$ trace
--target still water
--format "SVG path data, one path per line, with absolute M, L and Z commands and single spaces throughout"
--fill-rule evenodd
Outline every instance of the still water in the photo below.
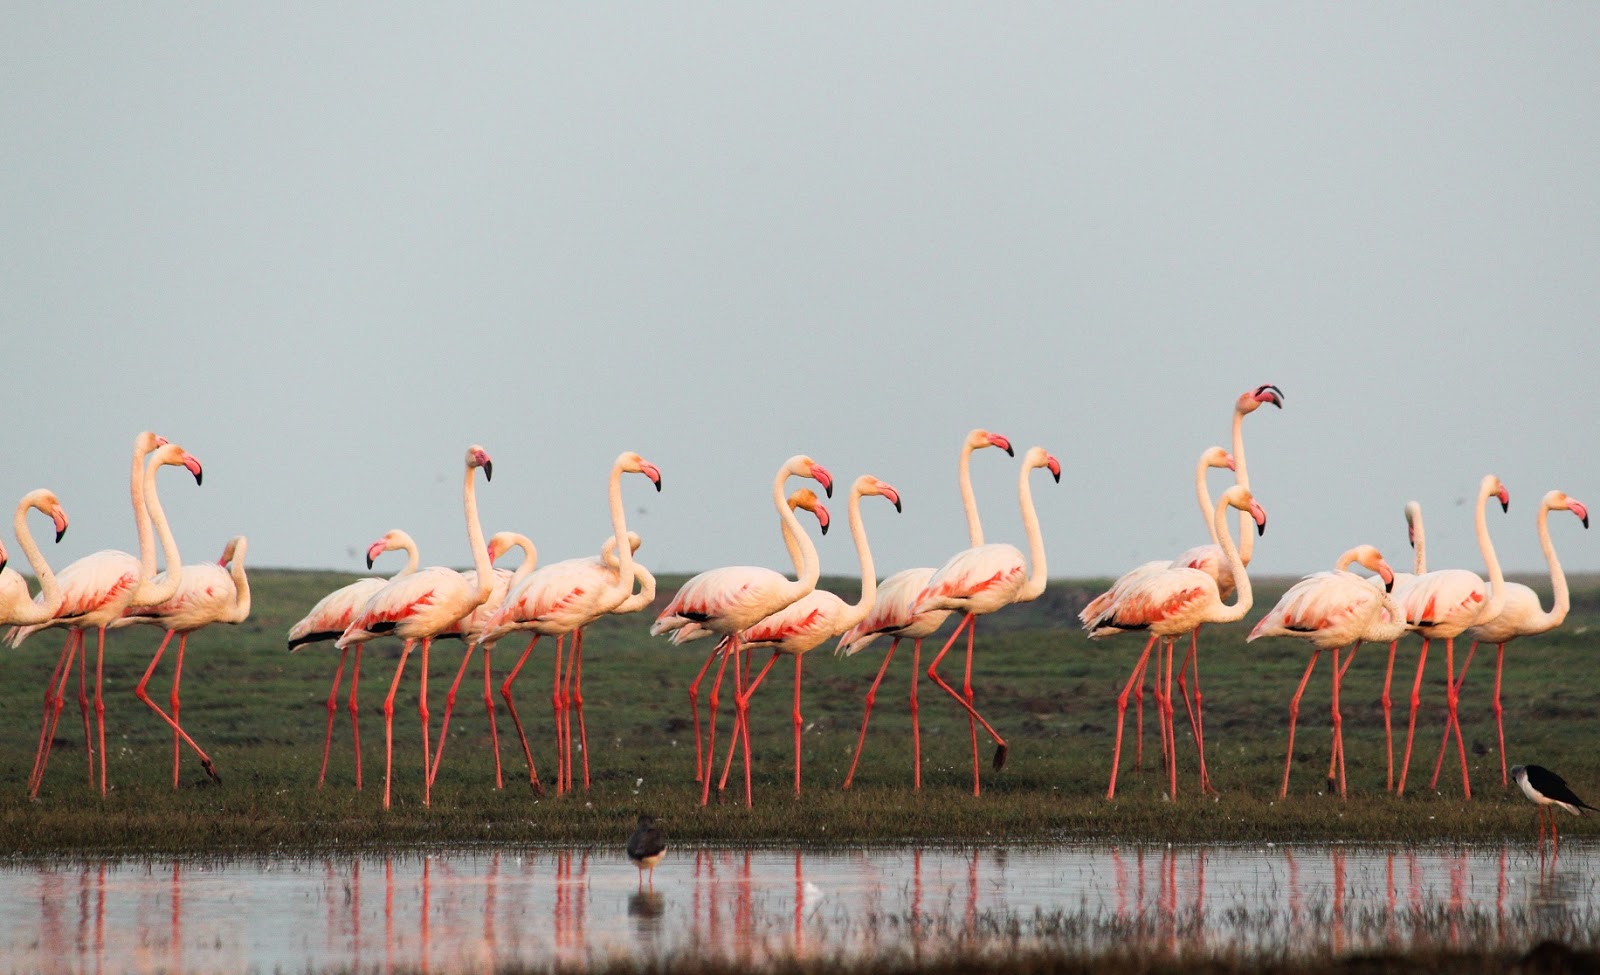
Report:
M 419 855 L 257 860 L 136 860 L 10 863 L 0 868 L 0 971 L 62 973 L 299 971 L 320 969 L 482 971 L 510 961 L 537 964 L 695 951 L 758 961 L 785 954 L 915 952 L 975 939 L 1067 941 L 1076 946 L 1138 942 L 1175 951 L 1218 949 L 1335 951 L 1414 944 L 1523 945 L 1541 936 L 1579 936 L 1600 924 L 1600 845 L 1568 841 L 1555 859 L 1529 844 L 1502 848 L 1383 848 L 1330 846 L 1100 846 L 850 851 L 678 850 L 657 869 L 652 892 L 639 890 L 639 875 L 618 850 L 456 852 Z

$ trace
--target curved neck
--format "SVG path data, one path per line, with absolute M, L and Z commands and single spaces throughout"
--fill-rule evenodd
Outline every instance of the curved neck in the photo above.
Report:
M 1014 602 L 1026 602 L 1037 598 L 1045 589 L 1047 578 L 1046 552 L 1032 497 L 1030 476 L 1032 469 L 1024 463 L 1019 480 L 1019 501 L 1028 544 L 1030 566 L 1028 578 Z
M 513 572 L 508 584 L 507 593 L 517 587 L 526 576 L 532 573 L 537 566 L 537 551 L 535 546 L 527 536 L 513 533 L 511 539 L 514 546 L 521 549 L 524 555 L 523 560 Z
M 785 482 L 790 473 L 787 468 L 780 470 L 773 483 L 773 500 L 787 538 L 793 539 L 799 548 L 801 557 L 798 564 L 796 584 L 802 596 L 814 589 L 820 575 L 820 564 L 814 544 L 804 531 L 793 511 L 787 504 L 783 494 Z
M 1235 587 L 1235 603 L 1231 606 L 1222 603 L 1222 612 L 1207 621 L 1217 623 L 1236 621 L 1243 618 L 1253 604 L 1253 593 L 1241 554 L 1235 545 L 1228 530 L 1227 519 L 1228 503 L 1225 497 L 1217 503 L 1214 516 L 1214 521 L 1224 555 L 1233 576 Z M 1252 518 L 1248 523 L 1253 530 L 1254 523 Z M 1249 512 L 1242 512 L 1246 519 L 1250 517 Z
M 404 535 L 399 548 L 407 553 L 407 560 L 403 568 L 394 574 L 393 579 L 415 573 L 419 567 L 420 562 L 418 546 L 409 535 Z
M 1548 522 L 1548 515 L 1551 509 L 1547 505 L 1542 505 L 1537 520 L 1538 532 L 1540 544 L 1550 570 L 1554 602 L 1551 612 L 1542 614 L 1542 619 L 1549 629 L 1559 626 L 1565 619 L 1570 609 L 1570 595 L 1566 578 L 1559 562 L 1549 533 Z
M 1413 573 L 1420 576 L 1427 572 L 1425 532 L 1420 505 L 1415 505 L 1408 509 L 1408 524 L 1414 551 L 1413 566 Z
M 33 506 L 25 500 L 17 507 L 14 517 L 14 532 L 35 576 L 39 580 L 42 598 L 37 602 L 28 602 L 9 621 L 18 625 L 29 625 L 44 622 L 52 618 L 59 612 L 63 599 L 63 594 L 52 570 L 46 561 L 28 529 L 26 513 Z
M 656 579 L 644 566 L 634 563 L 634 577 L 639 586 L 639 591 L 626 599 L 612 612 L 619 614 L 636 612 L 652 604 L 656 596 Z
M 158 462 L 146 464 L 143 485 L 144 504 L 148 521 L 152 522 L 161 542 L 166 565 L 161 584 L 152 584 L 152 578 L 155 574 L 155 554 L 152 546 L 146 546 L 141 539 L 140 563 L 140 581 L 130 605 L 137 606 L 157 605 L 171 598 L 178 590 L 181 583 L 182 566 L 181 557 L 160 503 L 156 481 L 156 473 L 163 465 Z
M 1489 573 L 1489 579 L 1491 586 L 1490 598 L 1475 619 L 1480 620 L 1488 620 L 1498 616 L 1503 609 L 1505 601 L 1505 586 L 1502 570 L 1491 541 L 1487 526 L 1486 509 L 1490 493 L 1488 483 L 1480 488 L 1475 517 L 1475 525 L 1480 549 Z
M 804 558 L 796 532 L 791 530 L 787 521 L 779 521 L 786 550 L 790 558 L 797 576 L 803 572 L 804 566 Z
M 130 476 L 130 494 L 134 511 L 141 580 L 151 578 L 156 572 L 155 538 L 146 501 L 145 480 L 145 459 L 151 451 L 136 446 L 132 461 Z
M 476 502 L 475 480 L 476 468 L 470 464 L 466 467 L 464 483 L 464 508 L 470 549 L 472 553 L 477 585 L 475 606 L 484 603 L 493 591 L 494 577 L 492 564 L 489 560 Z
M 854 626 L 865 618 L 875 605 L 876 591 L 875 568 L 860 513 L 861 493 L 853 490 L 849 500 L 848 516 L 851 535 L 856 547 L 861 571 L 861 590 L 857 602 L 850 606 L 839 621 L 840 632 Z
M 1210 466 L 1203 456 L 1197 467 L 1195 479 L 1196 496 L 1203 521 L 1213 544 L 1220 544 L 1212 517 L 1213 509 L 1213 502 L 1208 490 L 1207 475 Z
M 1236 483 L 1249 491 L 1250 487 L 1242 431 L 1242 424 L 1245 413 L 1235 409 L 1232 428 L 1232 447 L 1235 463 Z M 1247 566 L 1251 558 L 1254 542 L 1254 522 L 1249 512 L 1241 511 L 1239 516 L 1240 532 L 1240 540 L 1238 550 L 1241 562 Z M 1227 534 L 1224 519 L 1220 530 L 1223 535 Z
M 632 554 L 633 550 L 628 537 L 621 486 L 621 478 L 623 471 L 621 464 L 613 464 L 608 485 L 608 496 L 611 520 L 617 548 L 616 553 L 618 560 L 617 582 L 612 588 L 617 599 L 627 599 L 633 591 L 635 569 Z
M 242 536 L 237 543 L 229 567 L 229 572 L 236 589 L 236 594 L 232 611 L 229 615 L 228 622 L 239 623 L 248 618 L 251 607 L 251 591 L 244 564 L 247 548 L 247 541 Z
M 969 546 L 975 548 L 985 543 L 977 506 L 970 478 L 970 459 L 974 449 L 970 443 L 964 443 L 959 460 L 959 482 L 961 497 L 969 534 Z

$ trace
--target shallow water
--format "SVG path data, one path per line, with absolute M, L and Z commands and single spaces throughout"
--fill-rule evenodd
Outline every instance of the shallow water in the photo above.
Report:
M 497 963 L 595 960 L 618 955 L 649 957 L 689 949 L 757 960 L 792 953 L 915 952 L 986 937 L 1007 944 L 1058 939 L 1075 947 L 1127 945 L 1174 951 L 1236 949 L 1291 953 L 1407 945 L 1518 946 L 1543 936 L 1585 937 L 1600 924 L 1600 845 L 1571 841 L 1542 858 L 1531 843 L 1505 848 L 1398 848 L 1299 846 L 989 848 L 826 852 L 691 850 L 673 852 L 656 872 L 653 892 L 638 890 L 639 875 L 619 851 L 458 852 L 407 856 L 329 857 L 301 860 L 137 860 L 22 863 L 0 867 L 0 970 L 22 972 L 224 972 L 322 969 L 482 971 Z

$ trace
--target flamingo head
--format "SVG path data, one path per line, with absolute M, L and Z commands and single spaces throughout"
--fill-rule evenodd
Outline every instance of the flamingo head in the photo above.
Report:
M 1587 508 L 1581 502 L 1571 498 L 1562 491 L 1554 490 L 1547 493 L 1542 503 L 1544 508 L 1552 510 L 1569 510 L 1579 517 L 1585 528 L 1589 527 Z
M 625 452 L 617 458 L 616 467 L 622 471 L 643 474 L 651 480 L 658 492 L 661 490 L 661 474 L 657 467 L 634 452 Z
M 861 475 L 852 486 L 852 493 L 859 495 L 876 495 L 885 497 L 893 503 L 897 512 L 902 510 L 899 492 L 889 484 L 871 475 Z
M 800 488 L 790 494 L 787 500 L 790 510 L 799 509 L 806 510 L 814 514 L 818 521 L 822 534 L 827 534 L 830 524 L 831 518 L 827 508 L 821 502 L 813 491 L 808 488 Z
M 1266 384 L 1257 387 L 1242 394 L 1236 402 L 1235 412 L 1245 414 L 1252 412 L 1264 403 L 1269 403 L 1281 409 L 1283 404 L 1283 395 L 1280 389 L 1274 385 Z
M 195 478 L 197 485 L 202 483 L 203 471 L 199 461 L 176 444 L 166 443 L 159 447 L 152 453 L 149 463 L 153 466 L 157 465 L 180 466 L 185 467 Z
M 166 438 L 160 436 L 150 431 L 144 431 L 136 435 L 133 449 L 136 456 L 143 457 L 169 442 Z
M 495 562 L 515 545 L 515 537 L 513 533 L 507 532 L 499 532 L 490 537 L 486 545 L 487 554 L 491 563 Z
M 1509 493 L 1496 475 L 1486 475 L 1482 483 L 1482 489 L 1487 496 L 1493 496 L 1498 499 L 1504 512 L 1509 511 Z
M 1265 511 L 1253 497 L 1249 490 L 1239 485 L 1234 485 L 1224 492 L 1222 499 L 1227 505 L 1250 513 L 1257 526 L 1258 536 L 1264 534 L 1266 526 L 1267 517 Z
M 492 460 L 482 446 L 476 444 L 469 447 L 466 453 L 466 465 L 469 469 L 474 468 L 482 468 L 485 473 L 486 481 L 492 481 Z
M 833 477 L 822 465 L 818 464 L 806 455 L 796 455 L 785 464 L 784 471 L 789 475 L 807 477 L 815 480 L 823 486 L 827 497 L 832 497 L 833 489 Z
M 1229 470 L 1235 470 L 1235 461 L 1231 453 L 1219 446 L 1212 446 L 1201 455 L 1200 465 L 1203 469 L 1216 468 L 1225 468 Z
M 1042 447 L 1034 446 L 1029 449 L 1024 459 L 1024 470 L 1031 470 L 1037 468 L 1045 468 L 1049 470 L 1056 482 L 1060 483 L 1061 469 L 1059 461 Z
M 48 489 L 38 489 L 30 492 L 22 499 L 21 504 L 39 511 L 51 517 L 56 530 L 55 541 L 59 543 L 68 528 L 68 519 L 55 494 Z M 0 549 L 0 564 L 4 561 L 3 549 Z
M 366 563 L 369 570 L 373 567 L 376 558 L 385 552 L 407 547 L 402 539 L 410 539 L 403 531 L 396 529 L 387 532 L 368 547 L 366 554 Z
M 223 551 L 217 562 L 219 566 L 227 567 L 232 562 L 241 555 L 240 550 L 246 546 L 245 536 L 235 536 L 227 542 Z
M 1416 548 L 1416 539 L 1418 528 L 1421 522 L 1421 508 L 1419 502 L 1413 500 L 1407 502 L 1404 510 L 1408 528 L 1408 542 L 1412 548 Z
M 997 447 L 1002 449 L 1010 456 L 1015 456 L 1010 440 L 1003 435 L 979 428 L 971 431 L 967 436 L 964 446 L 968 451 L 988 447 Z
M 1341 566 L 1346 566 L 1351 562 L 1355 562 L 1372 571 L 1376 572 L 1384 584 L 1385 592 L 1392 592 L 1394 581 L 1394 573 L 1392 568 L 1373 545 L 1361 545 L 1345 554 L 1340 560 Z

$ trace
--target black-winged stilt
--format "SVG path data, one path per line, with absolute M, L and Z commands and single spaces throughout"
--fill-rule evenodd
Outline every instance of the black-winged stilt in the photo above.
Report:
M 640 869 L 640 886 L 644 885 L 644 872 L 649 869 L 652 890 L 653 888 L 653 870 L 663 857 L 666 849 L 664 835 L 657 825 L 654 817 L 642 813 L 638 818 L 637 828 L 627 842 L 625 850 L 629 858 Z
M 1540 817 L 1540 838 L 1542 842 L 1544 827 L 1544 817 L 1547 807 L 1559 807 L 1578 817 L 1583 809 L 1600 810 L 1586 803 L 1573 792 L 1561 776 L 1541 766 L 1535 765 L 1517 765 L 1510 770 L 1511 777 L 1527 797 L 1538 805 Z M 1552 843 L 1558 842 L 1553 808 L 1549 808 Z

